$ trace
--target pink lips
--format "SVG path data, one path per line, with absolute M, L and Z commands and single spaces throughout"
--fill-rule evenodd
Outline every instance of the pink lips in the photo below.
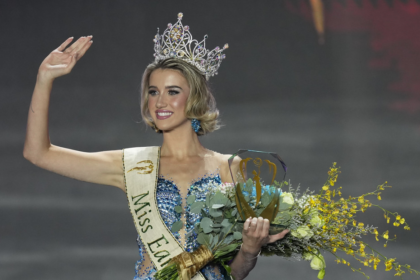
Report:
M 173 112 L 166 110 L 156 110 L 155 112 L 157 119 L 161 120 L 166 119 L 172 116 L 173 114 Z

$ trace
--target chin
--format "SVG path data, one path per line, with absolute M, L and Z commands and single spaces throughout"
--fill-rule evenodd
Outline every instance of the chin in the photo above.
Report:
M 156 125 L 159 129 L 160 130 L 164 132 L 170 132 L 177 129 L 181 129 L 183 127 L 183 123 L 177 124 L 178 125 L 163 124 L 165 125 L 160 124 L 160 125 L 156 123 Z
M 165 125 L 159 124 L 155 122 L 156 125 L 158 129 L 164 132 L 168 132 L 171 131 L 176 127 L 169 125 Z

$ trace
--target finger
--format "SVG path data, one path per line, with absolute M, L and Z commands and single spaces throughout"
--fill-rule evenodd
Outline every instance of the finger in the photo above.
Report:
M 252 218 L 250 217 L 245 221 L 243 229 L 246 233 L 250 230 L 249 229 L 251 221 Z
M 67 39 L 56 49 L 59 51 L 63 51 L 66 47 L 73 39 L 75 37 L 71 37 Z
M 90 45 L 89 41 L 90 42 L 92 38 L 92 36 L 90 35 L 88 36 L 83 38 L 83 40 L 81 40 L 80 44 L 79 44 L 74 48 L 74 52 L 77 52 L 78 54 L 79 59 L 83 54 L 82 55 L 81 51 L 86 45 Z
M 269 235 L 269 239 L 268 243 L 272 243 L 283 238 L 284 238 L 284 236 L 290 231 L 287 229 L 279 233 L 274 235 Z
M 66 49 L 63 51 L 68 54 L 73 55 L 81 48 L 81 45 L 85 45 L 84 44 L 86 40 L 86 37 L 80 37 L 79 39 Z
M 255 232 L 260 235 L 262 235 L 262 231 L 264 222 L 264 219 L 262 217 L 258 217 L 257 222 L 257 224 Z
M 77 59 L 79 60 L 86 52 L 91 46 L 93 43 L 93 41 L 91 40 L 87 42 L 77 53 L 78 54 Z
M 268 219 L 264 219 L 262 232 L 263 236 L 267 236 L 269 235 L 270 221 Z
M 253 218 L 251 221 L 249 229 L 249 232 L 252 233 L 256 231 L 258 221 L 257 218 Z

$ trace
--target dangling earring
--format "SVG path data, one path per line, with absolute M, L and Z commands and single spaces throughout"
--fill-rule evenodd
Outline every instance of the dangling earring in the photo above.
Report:
M 191 120 L 191 124 L 193 129 L 197 134 L 198 132 L 201 127 L 201 122 L 195 118 L 194 118 L 192 119 Z

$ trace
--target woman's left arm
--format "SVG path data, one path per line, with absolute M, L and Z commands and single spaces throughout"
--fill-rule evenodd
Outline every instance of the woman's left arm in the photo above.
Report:
M 231 269 L 231 273 L 235 280 L 241 280 L 248 276 L 249 272 L 255 267 L 257 260 L 259 254 L 262 246 L 268 243 L 271 243 L 283 238 L 290 230 L 285 230 L 275 235 L 268 235 L 270 224 L 269 220 L 261 217 L 257 218 L 250 218 L 245 221 L 242 233 L 243 239 L 243 243 L 236 257 L 230 265 Z

